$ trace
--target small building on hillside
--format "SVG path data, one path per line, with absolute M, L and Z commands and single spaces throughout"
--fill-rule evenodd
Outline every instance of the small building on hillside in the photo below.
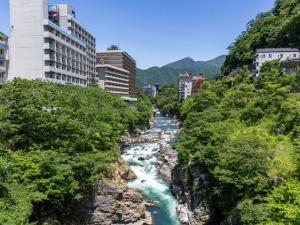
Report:
M 279 59 L 282 61 L 286 61 L 298 59 L 300 58 L 300 53 L 299 49 L 295 48 L 269 48 L 265 49 L 257 49 L 253 62 L 253 70 L 255 70 L 257 75 L 259 74 L 260 68 L 263 63 L 267 61 L 270 61 L 275 59 Z
M 187 73 L 181 74 L 180 75 L 178 81 L 178 97 L 179 101 L 185 100 L 186 98 L 192 94 L 197 93 L 201 85 L 205 80 L 205 78 L 203 74 L 198 75 L 194 76 L 192 74 L 185 72 Z
M 148 86 L 144 86 L 143 89 L 145 95 L 149 95 L 153 97 L 155 97 L 157 92 L 157 90 L 156 86 L 151 85 L 149 84 Z

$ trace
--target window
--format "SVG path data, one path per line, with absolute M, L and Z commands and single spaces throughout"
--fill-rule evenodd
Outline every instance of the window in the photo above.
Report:
M 262 54 L 262 58 L 265 58 L 265 54 Z
M 283 54 L 280 54 L 280 58 L 283 58 Z
M 296 58 L 296 54 L 293 54 L 293 57 Z
M 268 57 L 271 58 L 272 58 L 272 54 L 269 54 Z

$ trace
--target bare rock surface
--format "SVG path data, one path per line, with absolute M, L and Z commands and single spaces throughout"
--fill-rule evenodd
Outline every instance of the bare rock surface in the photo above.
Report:
M 99 181 L 95 189 L 82 200 L 80 208 L 82 218 L 85 224 L 94 225 L 122 225 L 126 224 L 131 225 L 152 225 L 153 223 L 151 213 L 146 210 L 146 205 L 151 204 L 144 200 L 142 195 L 138 189 L 129 189 L 124 181 L 125 180 L 137 178 L 136 176 L 127 163 L 121 159 L 116 163 L 114 172 L 110 174 L 108 178 Z

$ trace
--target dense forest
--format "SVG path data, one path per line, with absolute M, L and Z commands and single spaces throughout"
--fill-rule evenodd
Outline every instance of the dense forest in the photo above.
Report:
M 256 18 L 248 22 L 246 30 L 228 47 L 229 53 L 226 58 L 225 62 L 222 67 L 223 73 L 227 74 L 232 70 L 236 68 L 251 64 L 256 49 L 263 48 L 292 47 L 300 47 L 300 0 L 276 0 L 274 8 L 267 12 L 258 14 Z
M 139 91 L 137 109 L 131 109 L 119 96 L 111 94 L 99 88 L 84 88 L 77 86 L 43 82 L 38 80 L 31 81 L 16 79 L 5 84 L 0 90 L 0 140 L 1 144 L 0 159 L 0 224 L 26 224 L 38 221 L 48 222 L 47 216 L 56 215 L 57 219 L 75 218 L 73 212 L 72 205 L 82 198 L 82 191 L 94 185 L 97 181 L 113 169 L 111 164 L 120 157 L 119 146 L 119 140 L 126 132 L 147 126 L 152 113 L 151 101 Z
M 235 78 L 226 77 L 219 81 L 208 81 L 203 84 L 198 93 L 191 96 L 181 103 L 177 101 L 176 87 L 172 89 L 163 89 L 157 99 L 157 103 L 164 113 L 178 114 L 184 123 L 184 132 L 180 133 L 179 140 L 172 145 L 179 151 L 179 161 L 184 167 L 187 174 L 196 167 L 203 173 L 210 174 L 206 184 L 203 197 L 208 198 L 207 207 L 211 208 L 211 216 L 216 223 L 237 224 L 299 224 L 300 218 L 300 171 L 299 128 L 300 124 L 299 109 L 300 94 L 298 92 L 298 85 L 300 81 L 300 74 L 294 74 L 288 75 L 283 73 L 278 61 L 272 61 L 264 64 L 259 77 L 254 78 L 245 66 Z
M 165 114 L 176 115 L 183 121 L 184 129 L 179 138 L 172 146 L 179 151 L 179 163 L 184 166 L 185 173 L 189 176 L 195 167 L 204 174 L 208 174 L 208 179 L 204 181 L 204 191 L 198 194 L 205 194 L 203 203 L 210 209 L 213 224 L 276 224 L 280 225 L 293 224 L 300 224 L 300 150 L 299 146 L 300 118 L 299 104 L 300 100 L 299 86 L 300 80 L 300 72 L 293 74 L 285 74 L 278 60 L 267 62 L 261 67 L 261 74 L 255 78 L 248 69 L 257 48 L 296 47 L 300 45 L 300 0 L 277 0 L 273 9 L 268 12 L 259 14 L 257 18 L 247 23 L 247 30 L 240 35 L 233 44 L 229 46 L 229 54 L 226 58 L 222 68 L 224 76 L 218 81 L 207 81 L 203 83 L 198 93 L 191 96 L 181 103 L 177 101 L 177 87 L 163 89 L 161 93 L 157 96 L 156 103 Z M 238 69 L 238 74 L 234 77 L 226 76 L 232 69 Z

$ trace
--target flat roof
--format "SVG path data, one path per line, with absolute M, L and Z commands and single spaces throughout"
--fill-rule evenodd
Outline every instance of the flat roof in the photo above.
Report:
M 96 54 L 99 53 L 106 53 L 117 52 L 126 54 L 127 56 L 135 62 L 137 62 L 125 51 L 123 51 L 119 49 L 120 50 L 111 50 L 101 51 L 97 51 Z
M 257 49 L 256 53 L 265 53 L 280 52 L 299 52 L 299 49 L 295 48 L 268 48 L 264 49 Z

